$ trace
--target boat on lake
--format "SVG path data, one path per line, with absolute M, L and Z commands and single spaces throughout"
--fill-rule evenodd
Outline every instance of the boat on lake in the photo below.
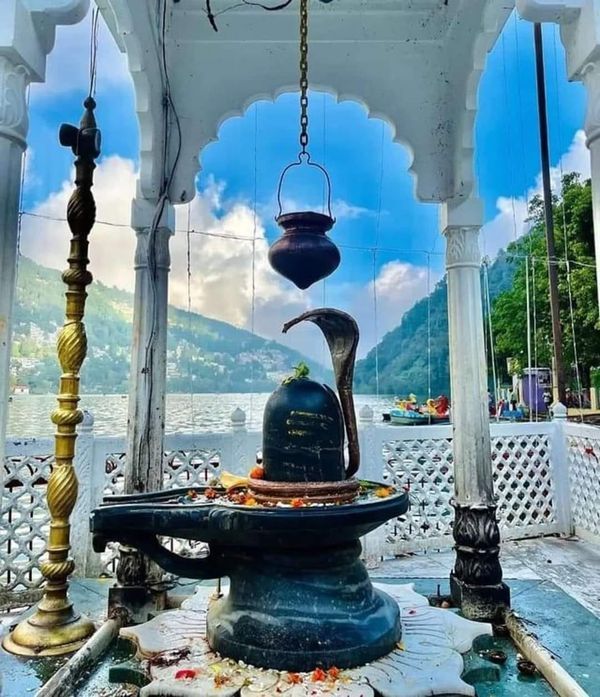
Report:
M 426 404 L 420 406 L 415 395 L 411 394 L 407 399 L 400 399 L 396 400 L 395 405 L 389 412 L 391 424 L 400 425 L 427 425 L 434 424 L 449 423 L 450 414 L 449 411 L 449 401 L 446 396 L 441 395 L 436 399 L 428 399 Z

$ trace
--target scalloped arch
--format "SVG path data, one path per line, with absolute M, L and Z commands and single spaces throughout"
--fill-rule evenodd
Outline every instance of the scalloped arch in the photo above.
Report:
M 336 104 L 350 102 L 359 105 L 363 110 L 367 120 L 382 121 L 390 127 L 392 142 L 403 147 L 408 154 L 409 160 L 407 170 L 413 179 L 415 192 L 416 192 L 418 176 L 414 166 L 415 160 L 415 153 L 410 143 L 405 139 L 398 136 L 396 127 L 392 119 L 378 111 L 371 111 L 367 103 L 362 98 L 352 94 L 337 93 L 334 89 L 320 85 L 311 86 L 311 92 L 315 92 L 328 95 L 334 99 Z M 297 84 L 278 88 L 269 93 L 257 93 L 244 100 L 240 108 L 227 111 L 217 120 L 211 136 L 200 146 L 198 158 L 198 167 L 194 174 L 194 178 L 201 170 L 201 154 L 204 149 L 211 144 L 219 141 L 221 128 L 231 119 L 238 118 L 245 118 L 256 103 L 264 101 L 274 104 L 282 95 L 298 93 Z M 186 203 L 192 199 L 188 199 L 179 203 Z

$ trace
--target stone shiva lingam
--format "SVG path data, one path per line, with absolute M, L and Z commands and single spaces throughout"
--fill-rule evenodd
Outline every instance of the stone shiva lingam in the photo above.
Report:
M 143 551 L 166 571 L 188 578 L 206 579 L 230 577 L 229 593 L 210 602 L 207 619 L 207 637 L 210 647 L 223 656 L 259 667 L 291 671 L 309 671 L 317 666 L 347 668 L 370 662 L 392 651 L 402 637 L 398 603 L 387 594 L 373 587 L 361 558 L 359 538 L 408 509 L 408 496 L 382 484 L 360 481 L 354 477 L 359 467 L 359 447 L 352 391 L 355 355 L 359 335 L 356 323 L 349 315 L 329 308 L 310 311 L 285 324 L 284 332 L 303 321 L 312 321 L 322 330 L 331 352 L 339 399 L 330 388 L 312 381 L 303 365 L 271 395 L 264 412 L 263 468 L 237 487 L 214 486 L 108 498 L 91 516 L 95 550 L 102 551 L 108 541 L 118 541 Z M 211 550 L 205 558 L 191 558 L 178 555 L 160 544 L 159 536 L 205 541 Z M 348 441 L 348 463 L 344 456 L 344 433 Z

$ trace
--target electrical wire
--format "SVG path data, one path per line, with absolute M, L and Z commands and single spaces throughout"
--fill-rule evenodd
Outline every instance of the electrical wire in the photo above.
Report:
M 218 32 L 218 27 L 216 23 L 216 18 L 234 9 L 246 6 L 255 6 L 267 11 L 276 11 L 281 10 L 291 5 L 293 0 L 285 0 L 277 5 L 271 6 L 252 0 L 241 0 L 238 2 L 217 12 L 212 12 L 212 4 L 211 0 L 205 0 L 205 7 L 204 11 L 208 19 L 211 26 L 215 32 Z
M 163 174 L 159 196 L 148 235 L 146 254 L 147 258 L 148 276 L 150 283 L 150 325 L 146 341 L 142 373 L 145 378 L 146 395 L 143 425 L 138 444 L 138 462 L 141 466 L 144 443 L 149 440 L 150 420 L 150 406 L 152 402 L 154 387 L 154 372 L 152 368 L 154 351 L 157 335 L 158 312 L 157 293 L 156 236 L 169 197 L 169 193 L 181 153 L 182 145 L 182 134 L 180 120 L 172 98 L 166 47 L 167 37 L 167 0 L 159 0 L 157 16 L 157 43 L 160 51 L 159 60 L 163 90 L 163 133 L 162 164 Z M 174 159 L 170 168 L 168 162 L 171 143 L 170 119 L 172 115 L 176 123 L 177 142 Z M 146 484 L 140 480 L 136 485 L 143 491 Z M 150 458 L 148 458 L 146 473 L 149 477 Z
M 188 325 L 188 332 L 191 338 L 192 330 L 192 305 L 191 288 L 192 274 L 191 251 L 191 237 L 190 233 L 191 227 L 191 201 L 187 207 L 187 229 L 186 234 L 187 278 L 187 303 Z M 188 353 L 188 374 L 190 382 L 190 401 L 191 433 L 195 433 L 195 417 L 193 379 L 191 360 L 191 350 Z
M 526 307 L 527 329 L 527 349 L 528 371 L 528 398 L 531 405 L 532 399 L 532 371 L 531 366 L 532 362 L 531 339 L 531 320 L 530 297 L 530 280 L 529 259 L 527 258 L 525 262 L 526 274 Z M 533 419 L 533 410 L 530 405 L 529 412 L 529 417 L 530 423 Z M 534 403 L 537 405 L 537 398 Z M 535 287 L 534 289 L 534 298 L 535 296 Z
M 91 18 L 91 27 L 89 53 L 89 97 L 94 97 L 96 92 L 97 68 L 98 39 L 99 19 L 99 10 L 97 6 L 93 8 Z
M 257 154 L 258 144 L 258 101 L 254 106 L 254 140 L 253 173 L 253 223 L 252 246 L 251 269 L 251 334 L 255 335 L 256 290 L 256 251 L 257 229 L 257 208 L 258 186 L 258 158 Z M 250 393 L 250 421 L 252 421 L 254 414 L 254 388 L 255 374 L 254 361 L 251 359 L 250 368 L 250 377 L 252 389 Z
M 584 423 L 583 410 L 583 397 L 582 384 L 579 365 L 577 342 L 575 324 L 569 253 L 564 194 L 564 176 L 562 158 L 560 158 L 559 163 L 561 187 L 561 197 L 562 225 L 564 245 L 564 253 L 566 265 L 566 271 L 569 305 L 571 329 L 578 396 L 580 421 Z M 562 123 L 558 76 L 557 44 L 556 27 L 553 34 L 555 91 L 558 134 L 562 133 Z

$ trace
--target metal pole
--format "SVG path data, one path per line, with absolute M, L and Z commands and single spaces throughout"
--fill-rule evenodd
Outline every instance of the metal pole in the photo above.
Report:
M 550 169 L 545 84 L 545 77 L 543 53 L 542 27 L 540 23 L 534 23 L 534 32 L 538 107 L 540 138 L 540 149 L 543 187 L 545 229 L 546 233 L 549 285 L 554 356 L 558 395 L 559 401 L 566 405 L 565 378 L 562 353 L 562 334 L 560 322 L 560 311 L 558 289 L 558 271 L 556 263 L 553 218 L 552 197 L 550 181 Z

